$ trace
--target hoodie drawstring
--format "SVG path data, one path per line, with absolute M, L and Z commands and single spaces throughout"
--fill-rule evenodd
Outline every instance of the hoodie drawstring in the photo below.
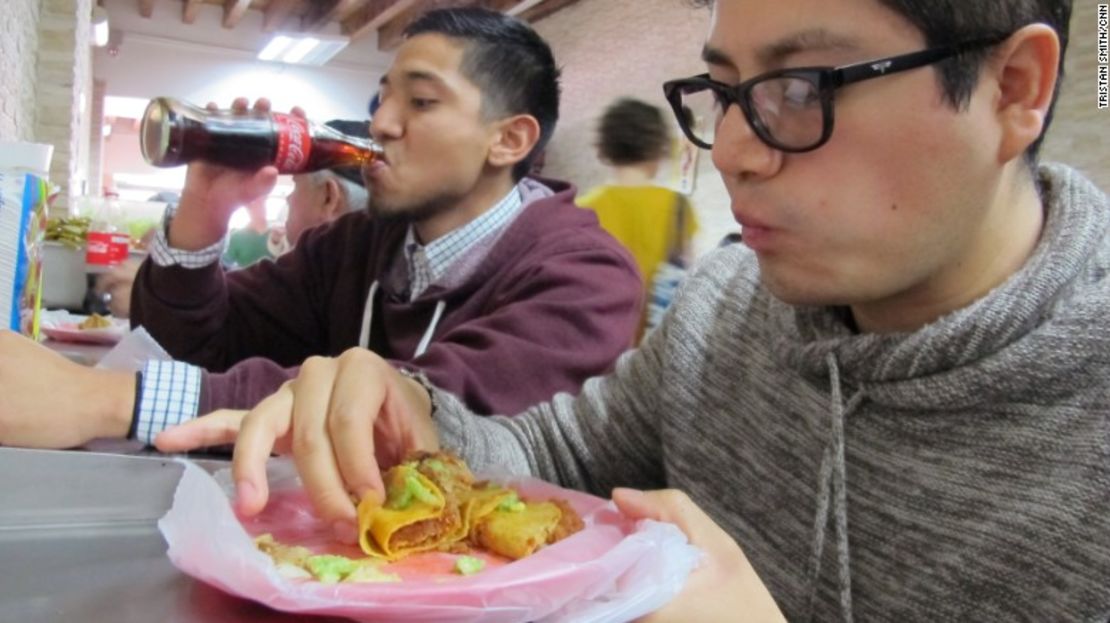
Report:
M 376 279 L 371 286 L 365 302 L 358 345 L 361 348 L 368 348 L 371 326 L 373 318 L 374 299 L 379 288 L 379 283 Z M 429 346 L 435 330 L 445 309 L 446 303 L 442 300 L 438 300 L 432 318 L 415 351 L 414 358 L 423 355 Z
M 358 345 L 360 348 L 367 349 L 369 343 L 370 329 L 373 317 L 373 311 L 375 295 L 379 287 L 379 283 L 376 279 L 371 286 L 365 303 Z
M 830 409 L 831 419 L 830 440 L 824 451 L 819 472 L 817 507 L 814 522 L 814 537 L 811 552 L 809 579 L 810 591 L 807 600 L 804 620 L 809 621 L 813 619 L 819 585 L 821 565 L 830 500 L 833 509 L 836 541 L 838 587 L 841 613 L 844 623 L 852 623 L 851 584 L 847 513 L 844 420 L 859 405 L 863 397 L 863 390 L 858 391 L 845 405 L 842 395 L 838 363 L 834 354 L 830 353 L 826 356 L 831 388 L 831 400 Z
M 421 356 L 427 349 L 431 341 L 432 336 L 445 308 L 445 301 L 439 300 L 436 305 L 432 319 L 415 351 L 414 358 Z

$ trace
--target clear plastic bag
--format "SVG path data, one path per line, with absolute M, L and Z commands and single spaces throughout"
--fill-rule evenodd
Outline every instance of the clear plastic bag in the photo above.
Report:
M 313 515 L 289 461 L 272 459 L 270 468 L 271 502 L 259 518 L 246 521 L 250 534 L 230 506 L 231 483 L 226 469 L 212 476 L 188 460 L 169 512 L 159 522 L 172 563 L 191 576 L 231 593 L 283 611 L 344 616 L 364 621 L 506 622 L 543 621 L 610 622 L 631 620 L 661 607 L 678 593 L 701 556 L 675 525 L 651 521 L 630 522 L 610 502 L 533 479 L 491 478 L 517 488 L 525 498 L 564 498 L 582 515 L 586 529 L 529 557 L 466 577 L 407 578 L 399 583 L 327 585 L 281 577 L 270 558 L 256 549 L 251 537 L 263 531 L 275 531 L 275 537 L 297 539 L 310 548 L 331 531 Z

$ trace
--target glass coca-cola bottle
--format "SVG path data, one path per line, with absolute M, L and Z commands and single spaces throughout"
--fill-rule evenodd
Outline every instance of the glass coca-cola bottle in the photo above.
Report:
M 224 110 L 212 111 L 171 98 L 159 97 L 149 103 L 141 121 L 140 138 L 143 156 L 152 166 L 171 167 L 199 160 L 245 170 L 255 170 L 271 164 L 285 175 L 332 168 L 358 166 L 371 162 L 381 155 L 381 148 L 370 139 L 350 136 L 325 125 L 315 123 L 295 115 L 251 110 L 242 112 Z

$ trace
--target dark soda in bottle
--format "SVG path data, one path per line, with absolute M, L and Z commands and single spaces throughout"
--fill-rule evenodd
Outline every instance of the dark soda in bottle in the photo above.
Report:
M 314 123 L 298 116 L 280 113 L 249 111 L 240 113 L 226 110 L 212 111 L 170 98 L 160 97 L 149 102 L 141 122 L 140 137 L 143 156 L 149 164 L 159 167 L 172 167 L 198 160 L 244 170 L 256 170 L 268 165 L 276 166 L 281 174 L 292 174 L 341 167 L 357 167 L 375 160 L 381 153 L 381 148 L 370 139 L 346 135 L 328 126 Z

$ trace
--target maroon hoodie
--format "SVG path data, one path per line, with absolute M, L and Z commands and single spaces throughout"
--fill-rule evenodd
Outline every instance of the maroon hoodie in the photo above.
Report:
M 495 243 L 470 277 L 456 287 L 431 286 L 411 303 L 393 278 L 408 224 L 374 218 L 362 210 L 305 233 L 290 254 L 226 274 L 218 264 L 199 269 L 160 267 L 145 261 L 137 276 L 130 305 L 132 326 L 144 326 L 173 357 L 213 371 L 203 375 L 199 409 L 202 414 L 218 408 L 250 408 L 296 374 L 298 365 L 312 355 L 335 356 L 358 344 L 365 304 L 372 285 L 376 282 L 368 347 L 399 367 L 423 372 L 434 384 L 459 396 L 471 409 L 484 414 L 515 414 L 560 392 L 576 393 L 585 380 L 608 371 L 618 355 L 630 346 L 638 324 L 642 297 L 641 281 L 631 256 L 600 227 L 594 213 L 574 206 L 574 188 L 567 183 L 544 181 L 557 194 L 528 204 Z M 413 357 L 430 324 L 435 327 L 424 354 Z M 443 308 L 437 322 L 432 320 L 439 302 Z

